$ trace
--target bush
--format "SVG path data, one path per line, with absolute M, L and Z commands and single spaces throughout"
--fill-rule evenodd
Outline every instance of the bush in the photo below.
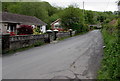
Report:
M 32 34 L 37 35 L 42 33 L 40 29 L 40 28 L 37 27 L 33 29 L 33 30 L 34 33 Z
M 110 33 L 111 26 L 110 28 L 107 24 L 107 30 L 105 26 L 102 31 L 105 45 L 106 47 L 104 50 L 104 57 L 102 61 L 102 66 L 99 72 L 98 73 L 98 79 L 117 79 L 113 81 L 119 81 L 120 75 L 120 54 L 119 56 L 120 52 L 119 50 L 120 48 L 120 44 L 118 38 L 119 38 L 116 31 L 118 31 L 115 27 L 111 28 L 115 30 L 111 32 Z
M 33 34 L 33 30 L 31 26 L 27 25 L 21 25 L 20 28 L 17 29 L 18 33 L 18 35 L 22 35 Z

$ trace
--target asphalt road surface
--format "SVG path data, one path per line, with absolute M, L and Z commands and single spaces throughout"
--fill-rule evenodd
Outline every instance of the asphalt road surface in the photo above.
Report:
M 100 62 L 102 58 L 103 52 L 103 47 L 102 49 L 103 43 L 101 34 L 99 30 L 94 30 L 82 35 L 81 35 L 69 38 L 62 41 L 56 42 L 38 47 L 32 48 L 32 49 L 21 52 L 18 52 L 14 54 L 8 56 L 4 56 L 2 60 L 3 66 L 3 70 L 2 68 L 3 74 L 2 72 L 3 77 L 1 78 L 6 79 L 70 79 L 95 79 L 97 74 L 97 70 L 98 70 L 100 66 Z

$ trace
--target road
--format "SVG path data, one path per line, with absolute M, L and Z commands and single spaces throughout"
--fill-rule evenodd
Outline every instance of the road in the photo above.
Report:
M 76 78 L 83 79 L 95 79 L 97 74 L 97 70 L 98 70 L 100 66 L 100 62 L 102 58 L 103 52 L 103 43 L 101 34 L 99 30 L 94 30 L 82 35 L 76 36 L 66 39 L 62 41 L 56 42 L 38 47 L 32 48 L 32 49 L 21 52 L 18 52 L 14 54 L 8 56 L 4 56 L 2 60 L 3 66 L 3 70 L 2 68 L 3 74 L 3 79 L 66 79 L 70 78 L 72 79 Z

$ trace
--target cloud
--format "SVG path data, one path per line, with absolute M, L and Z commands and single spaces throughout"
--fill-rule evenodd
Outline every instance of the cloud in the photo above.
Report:
M 80 7 L 79 8 L 83 9 L 83 1 L 85 2 L 85 6 L 84 4 L 86 10 L 100 11 L 117 11 L 117 4 L 115 3 L 117 0 L 43 0 L 41 1 L 46 1 L 50 3 L 50 4 L 54 6 L 67 7 L 67 6 L 72 4 L 76 4 Z

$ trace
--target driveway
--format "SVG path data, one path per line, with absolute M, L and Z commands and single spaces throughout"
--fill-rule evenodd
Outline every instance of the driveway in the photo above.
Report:
M 2 60 L 3 65 L 2 69 L 3 73 L 3 79 L 70 79 L 78 78 L 81 79 L 95 79 L 97 74 L 97 70 L 98 70 L 100 66 L 100 62 L 103 54 L 103 47 L 102 49 L 103 43 L 101 34 L 99 30 L 94 30 L 82 35 L 76 36 L 66 39 L 62 41 L 56 42 L 38 47 L 32 48 L 32 49 L 21 52 L 18 52 L 14 54 L 8 56 L 4 56 Z

